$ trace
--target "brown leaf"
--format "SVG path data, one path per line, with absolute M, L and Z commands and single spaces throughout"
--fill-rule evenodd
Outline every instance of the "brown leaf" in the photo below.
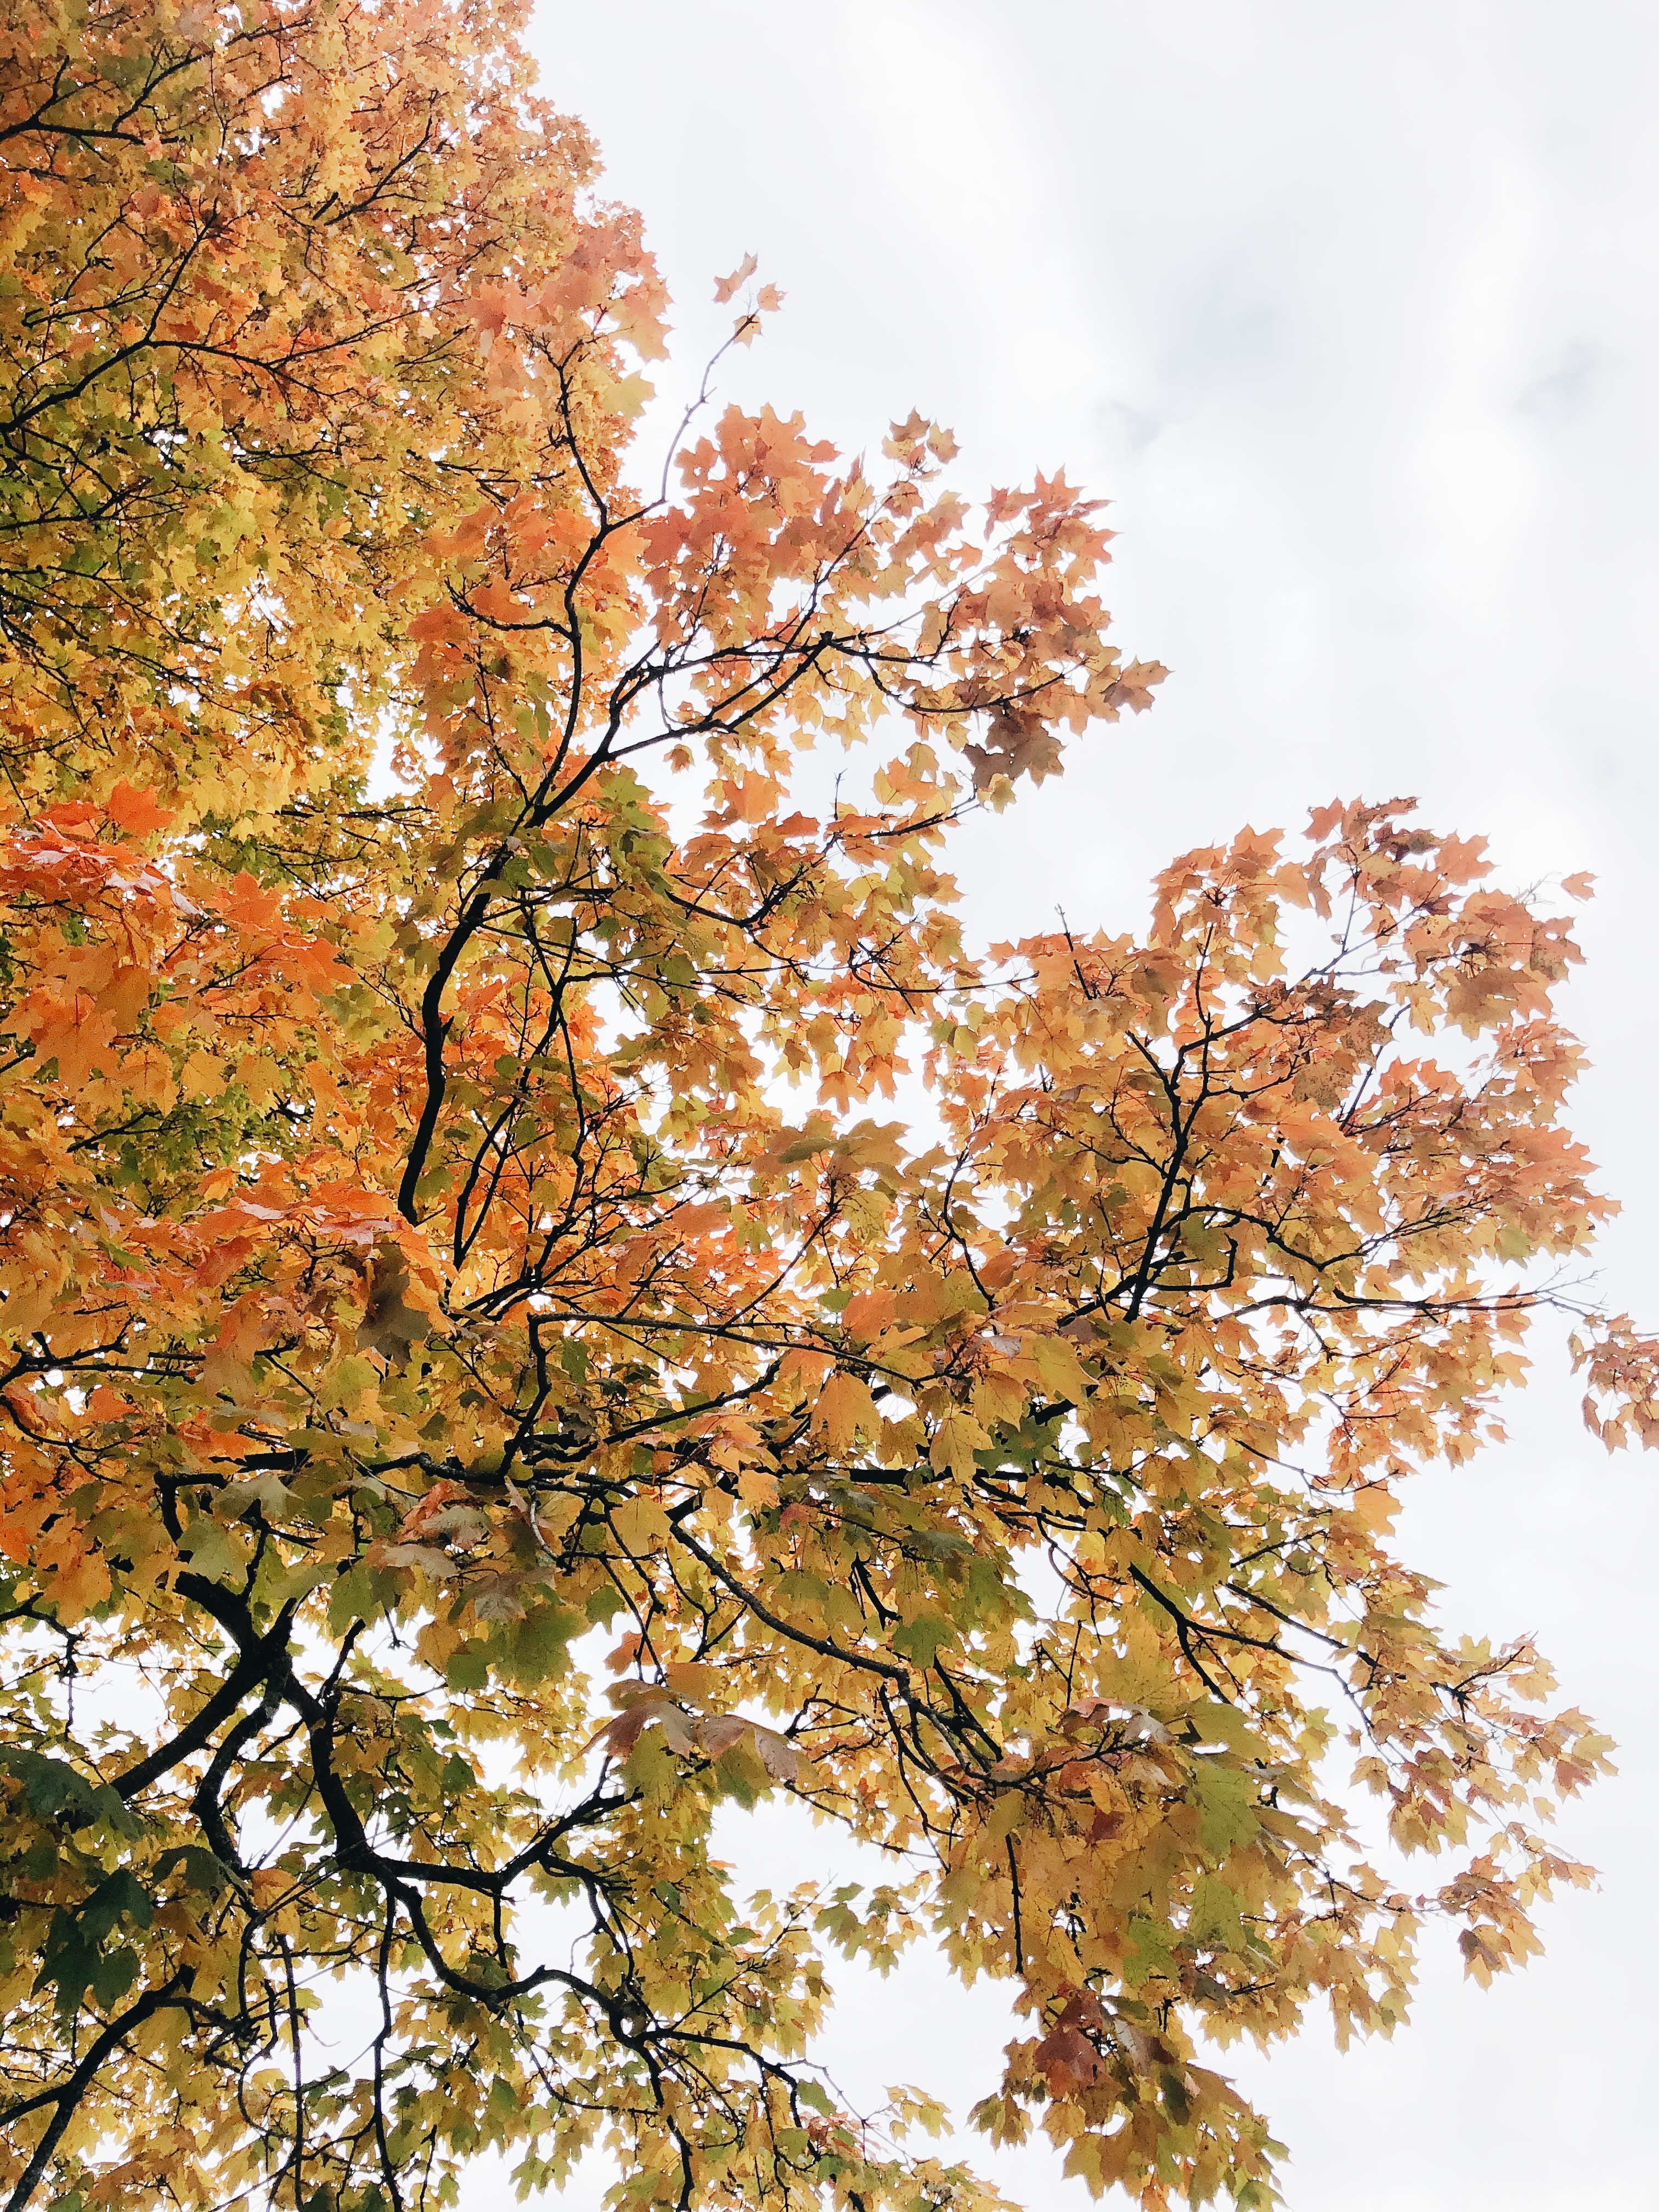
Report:
M 698 1723 L 696 1734 L 702 1748 L 709 1757 L 716 1759 L 739 1741 L 750 1732 L 752 1724 L 739 1716 L 716 1716 L 706 1717 Z
M 697 1747 L 691 1726 L 680 1706 L 663 1692 L 641 1685 L 645 1693 L 629 1702 L 625 1711 L 595 1733 L 583 1749 L 587 1753 L 603 1741 L 608 1756 L 623 1761 L 630 1755 L 647 1726 L 660 1725 L 671 1749 L 683 1756 L 691 1754 Z
M 425 1340 L 431 1331 L 430 1317 L 404 1298 L 410 1280 L 406 1258 L 395 1241 L 386 1240 L 376 1245 L 369 1269 L 368 1298 L 355 1339 L 358 1348 L 374 1351 L 396 1370 L 406 1364 L 411 1345 Z
M 757 1723 L 750 1723 L 756 1747 L 769 1775 L 775 1781 L 793 1783 L 799 1778 L 802 1765 L 802 1754 L 797 1747 L 781 1734 Z
M 1061 756 L 1059 734 L 1037 715 L 1012 708 L 1004 708 L 992 720 L 983 745 L 970 743 L 963 749 L 972 767 L 974 790 L 982 795 L 1000 776 L 1013 781 L 1026 774 L 1036 783 L 1059 769 Z

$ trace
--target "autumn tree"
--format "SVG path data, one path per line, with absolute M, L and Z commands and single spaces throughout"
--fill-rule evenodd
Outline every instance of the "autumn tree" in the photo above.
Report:
M 851 2112 L 811 2058 L 830 1953 L 887 1962 L 917 1941 L 1012 1987 L 1024 2027 L 972 2117 L 995 2140 L 1044 2128 L 1094 2186 L 1267 2204 L 1273 2143 L 1206 2053 L 1290 2033 L 1316 1996 L 1359 2032 L 1403 2016 L 1419 1929 L 1449 1921 L 1480 1978 L 1529 1952 L 1533 1905 L 1576 1868 L 1534 1831 L 1606 1752 L 1529 1647 L 1449 1637 L 1389 1536 L 1400 1480 L 1491 1437 L 1533 1314 L 1569 1295 L 1604 1204 L 1560 1115 L 1579 1057 L 1551 1006 L 1575 947 L 1551 902 L 1495 889 L 1478 845 L 1435 835 L 1401 804 L 1327 806 L 1298 842 L 1249 834 L 1166 871 L 1145 939 L 1048 933 L 977 954 L 952 911 L 951 829 L 1148 700 L 1160 673 L 1107 642 L 1099 512 L 1060 477 L 970 505 L 945 482 L 949 437 L 912 416 L 866 467 L 781 416 L 696 402 L 659 475 L 634 441 L 665 304 L 635 217 L 600 198 L 590 142 L 538 96 L 508 8 L 452 0 L 19 0 L 0 31 L 3 987 L 0 1942 L 4 2204 L 416 2211 L 489 2151 L 534 2195 L 608 2145 L 618 2206 L 983 2206 L 970 2173 L 925 2155 L 926 2094 Z M 876 1886 L 746 1900 L 709 1851 L 715 1811 L 772 1790 L 884 1854 Z M 1578 1344 L 1607 1439 L 1656 1430 L 1650 1349 L 1625 1324 L 1586 1318 Z M 743 343 L 774 300 L 745 267 L 720 287 Z

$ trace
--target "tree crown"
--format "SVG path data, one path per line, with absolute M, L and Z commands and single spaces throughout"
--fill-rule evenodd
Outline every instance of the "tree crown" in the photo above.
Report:
M 1579 1055 L 1552 1005 L 1576 947 L 1552 900 L 1497 889 L 1480 845 L 1432 833 L 1403 801 L 1323 807 L 1298 841 L 1249 833 L 1165 870 L 1145 935 L 1047 933 L 981 955 L 964 941 L 946 866 L 953 825 L 1058 767 L 1065 742 L 1146 705 L 1163 672 L 1109 642 L 1099 509 L 1060 476 L 970 505 L 948 483 L 949 436 L 912 416 L 866 467 L 776 413 L 696 404 L 654 485 L 634 447 L 666 302 L 634 216 L 600 201 L 590 143 L 537 95 L 509 12 L 462 3 L 60 4 L 14 19 L 0 78 L 5 1064 L 0 1077 L 5 1739 L 0 1755 L 5 2202 L 396 2211 L 445 2202 L 468 2159 L 503 2150 L 524 2189 L 556 2187 L 593 2143 L 617 2154 L 617 2206 L 989 2204 L 969 2171 L 918 2148 L 927 2097 L 853 2112 L 811 2061 L 830 1951 L 884 1963 L 927 1937 L 963 1975 L 1009 1979 L 1026 2025 L 973 2116 L 994 2140 L 1044 2127 L 1093 2185 L 1267 2204 L 1275 2146 L 1201 2046 L 1286 2035 L 1322 1995 L 1346 2034 L 1403 2016 L 1419 1929 L 1447 1918 L 1480 1978 L 1528 1954 L 1533 1904 L 1577 1868 L 1534 1825 L 1606 1762 L 1531 1647 L 1449 1638 L 1389 1537 L 1400 1479 L 1493 1437 L 1527 1331 L 1608 1209 L 1561 1116 Z M 709 1852 L 716 1808 L 784 1790 L 887 1858 L 889 1881 L 744 1900 Z M 1584 1316 L 1589 1417 L 1609 1443 L 1658 1435 L 1651 1347 L 1625 1322 Z M 747 264 L 720 287 L 743 343 L 774 301 Z M 811 750 L 846 750 L 846 780 L 817 800 Z

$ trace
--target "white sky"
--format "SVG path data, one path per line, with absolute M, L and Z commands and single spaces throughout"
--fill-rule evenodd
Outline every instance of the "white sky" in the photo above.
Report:
M 550 94 L 597 131 L 615 195 L 639 205 L 681 307 L 668 390 L 690 379 L 722 327 L 709 288 L 750 248 L 789 301 L 724 389 L 805 411 L 818 433 L 867 448 L 913 404 L 957 429 L 965 489 L 1056 466 L 1115 501 L 1119 641 L 1173 668 L 1152 714 L 1088 740 L 1073 772 L 968 841 L 969 919 L 987 937 L 1047 925 L 1058 900 L 1077 926 L 1137 918 L 1151 872 L 1178 850 L 1242 826 L 1293 825 L 1332 795 L 1419 793 L 1436 823 L 1486 833 L 1512 880 L 1589 867 L 1601 878 L 1572 1013 L 1596 1060 L 1577 1117 L 1626 1210 L 1604 1245 L 1604 1295 L 1659 1327 L 1652 951 L 1659 297 L 1659 15 L 1649 0 L 844 0 L 832 9 L 754 0 L 543 0 L 536 39 Z M 1322 2028 L 1270 2062 L 1229 2061 L 1292 2148 L 1291 2212 L 1630 2212 L 1659 2204 L 1649 2145 L 1659 1920 L 1650 1902 L 1659 1741 L 1648 1621 L 1659 1533 L 1656 1470 L 1605 1458 L 1576 1424 L 1576 1394 L 1547 1354 L 1507 1448 L 1421 1486 L 1405 1528 L 1410 1556 L 1444 1577 L 1447 1615 L 1472 1631 L 1538 1632 L 1565 1688 L 1619 1736 L 1623 1767 L 1563 1832 L 1604 1880 L 1547 1915 L 1547 1960 L 1483 1995 L 1437 1951 L 1410 2032 L 1339 2060 Z M 842 2002 L 835 2056 L 850 2082 L 927 2078 L 972 2101 L 994 2078 L 1005 2017 L 921 1966 Z M 777 1885 L 821 1863 L 826 1845 L 775 1820 L 744 1850 Z M 1086 2203 L 1039 2154 L 998 2168 L 1033 2208 Z

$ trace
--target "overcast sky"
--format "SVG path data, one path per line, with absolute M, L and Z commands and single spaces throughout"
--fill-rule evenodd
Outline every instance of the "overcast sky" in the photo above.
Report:
M 615 196 L 638 204 L 680 306 L 672 386 L 720 333 L 710 283 L 751 249 L 788 301 L 725 388 L 805 410 L 815 429 L 858 450 L 913 405 L 956 427 L 968 490 L 1059 465 L 1115 502 L 1119 641 L 1173 670 L 1152 714 L 1085 740 L 1071 774 L 968 840 L 969 918 L 986 937 L 1048 925 L 1057 901 L 1078 926 L 1136 920 L 1151 871 L 1179 850 L 1241 827 L 1292 825 L 1333 795 L 1417 793 L 1437 824 L 1485 833 L 1512 881 L 1589 868 L 1601 878 L 1572 1014 L 1596 1061 L 1577 1116 L 1626 1210 L 1605 1244 L 1603 1294 L 1659 1327 L 1659 1194 L 1654 1174 L 1655 608 L 1659 566 L 1659 15 L 1650 0 L 851 0 L 810 8 L 780 0 L 544 0 L 537 36 L 549 93 L 596 131 Z M 1659 1777 L 1654 1632 L 1659 1468 L 1608 1462 L 1580 1429 L 1561 1360 L 1540 1345 L 1540 1382 L 1512 1419 L 1514 1440 L 1462 1475 L 1425 1478 L 1404 1524 L 1409 1555 L 1444 1578 L 1447 1616 L 1494 1636 L 1535 1630 L 1577 1701 L 1620 1737 L 1623 1772 L 1571 1821 L 1565 1840 L 1602 1867 L 1601 1888 L 1549 1911 L 1547 1960 L 1483 1995 L 1437 1948 L 1410 2032 L 1340 2059 L 1318 2025 L 1289 2053 L 1227 2062 L 1291 2146 L 1291 2212 L 1633 2212 L 1659 2204 L 1650 2146 L 1659 1936 L 1651 1869 Z M 1006 2015 L 921 1966 L 842 2002 L 834 2055 L 850 2086 L 941 2078 L 965 2106 L 992 2085 Z M 821 1864 L 824 1846 L 775 1820 L 732 1846 L 775 1882 Z M 1088 2202 L 1036 2154 L 996 2168 L 1035 2209 Z

